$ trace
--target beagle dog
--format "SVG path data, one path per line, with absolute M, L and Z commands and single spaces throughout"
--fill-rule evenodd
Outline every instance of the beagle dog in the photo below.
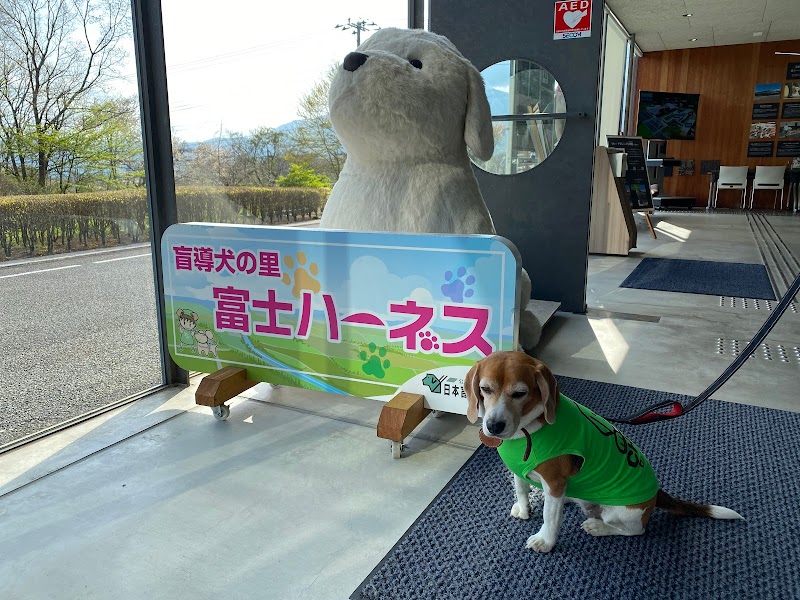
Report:
M 561 394 L 555 377 L 543 363 L 522 352 L 496 352 L 475 364 L 464 379 L 469 403 L 467 417 L 474 424 L 481 408 L 484 414 L 479 436 L 485 445 L 496 447 L 505 464 L 514 474 L 516 501 L 511 510 L 511 517 L 525 520 L 529 518 L 529 497 L 530 485 L 543 490 L 543 523 L 539 531 L 527 539 L 526 547 L 542 554 L 553 550 L 562 521 L 565 500 L 575 501 L 588 517 L 582 524 L 582 529 L 592 536 L 624 535 L 631 536 L 643 534 L 654 508 L 660 508 L 677 515 L 721 519 L 743 519 L 736 511 L 719 506 L 698 504 L 674 498 L 662 491 L 647 459 L 633 443 L 610 423 L 587 408 Z

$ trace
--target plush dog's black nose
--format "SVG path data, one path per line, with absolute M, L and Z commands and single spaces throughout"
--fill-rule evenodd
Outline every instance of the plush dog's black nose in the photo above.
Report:
M 486 427 L 490 434 L 496 435 L 501 433 L 506 427 L 506 423 L 502 421 L 487 421 Z
M 345 58 L 343 64 L 344 69 L 348 71 L 353 72 L 363 65 L 367 60 L 368 56 L 362 53 L 356 52 L 350 52 Z

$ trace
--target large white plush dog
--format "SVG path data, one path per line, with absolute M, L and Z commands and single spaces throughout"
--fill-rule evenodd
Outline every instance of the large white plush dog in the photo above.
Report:
M 388 28 L 376 32 L 354 52 L 347 55 L 330 85 L 329 104 L 331 122 L 349 156 L 324 209 L 320 227 L 335 229 L 421 233 L 495 234 L 494 225 L 479 190 L 467 153 L 467 147 L 481 159 L 491 158 L 494 146 L 490 110 L 480 73 L 446 38 L 426 31 Z M 542 328 L 533 313 L 523 310 L 520 323 L 520 341 L 523 348 L 530 349 L 538 343 Z M 530 298 L 531 282 L 524 269 L 520 293 L 523 309 Z

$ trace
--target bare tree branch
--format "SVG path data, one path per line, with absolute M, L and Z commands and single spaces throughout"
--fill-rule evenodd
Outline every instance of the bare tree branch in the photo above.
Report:
M 0 0 L 0 21 L 3 25 L 0 35 L 0 52 L 5 78 L 0 81 L 0 126 L 7 145 L 10 132 L 22 140 L 26 136 L 33 140 L 33 151 L 38 167 L 36 175 L 39 187 L 46 187 L 49 162 L 53 152 L 52 142 L 69 122 L 78 120 L 82 111 L 91 104 L 91 95 L 115 75 L 124 57 L 120 41 L 130 33 L 129 4 L 123 0 Z M 19 84 L 24 76 L 25 85 Z

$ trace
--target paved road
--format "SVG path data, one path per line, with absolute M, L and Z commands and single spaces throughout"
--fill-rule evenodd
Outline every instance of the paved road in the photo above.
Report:
M 0 264 L 0 445 L 4 444 L 158 384 L 161 380 L 151 259 L 149 245 L 138 245 L 116 250 L 77 253 L 51 258 Z

